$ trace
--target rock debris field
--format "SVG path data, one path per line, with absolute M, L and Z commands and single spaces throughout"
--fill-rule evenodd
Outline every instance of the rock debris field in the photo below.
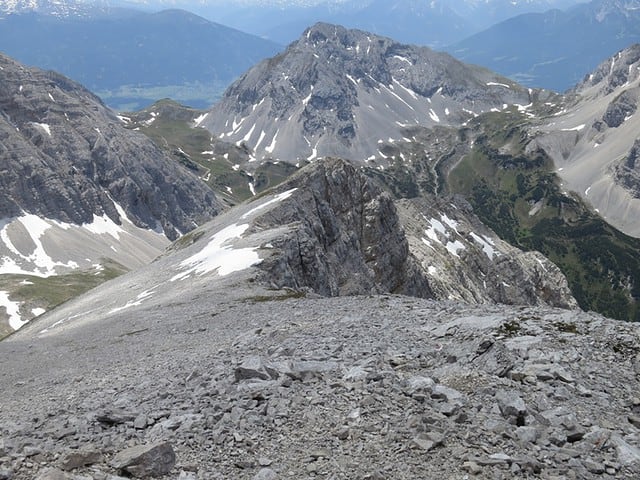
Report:
M 289 291 L 263 291 L 267 295 L 245 296 L 247 289 L 210 296 L 209 301 L 176 306 L 98 325 L 80 327 L 72 333 L 40 338 L 17 334 L 0 343 L 3 366 L 0 419 L 0 480 L 118 480 L 131 477 L 184 480 L 233 479 L 272 480 L 278 479 L 557 478 L 640 478 L 640 332 L 638 325 L 615 322 L 593 314 L 542 307 L 471 306 L 390 295 L 332 298 L 298 297 Z

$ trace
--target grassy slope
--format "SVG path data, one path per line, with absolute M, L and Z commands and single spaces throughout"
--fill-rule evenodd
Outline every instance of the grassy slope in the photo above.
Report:
M 234 166 L 245 164 L 249 159 L 249 152 L 243 147 L 222 142 L 213 138 L 209 132 L 202 128 L 193 128 L 194 119 L 205 112 L 180 105 L 170 100 L 163 100 L 142 111 L 124 115 L 133 121 L 127 127 L 138 129 L 147 135 L 158 145 L 166 150 L 178 161 L 197 174 L 228 204 L 233 205 L 253 196 L 248 184 L 252 183 L 256 194 L 281 182 L 297 169 L 293 166 L 282 163 L 268 163 L 258 166 L 251 174 Z M 157 114 L 153 122 L 148 122 L 151 118 L 151 111 Z

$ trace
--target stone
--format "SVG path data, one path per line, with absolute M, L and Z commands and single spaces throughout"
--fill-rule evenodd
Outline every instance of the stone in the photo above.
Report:
M 537 428 L 530 426 L 520 426 L 514 432 L 516 436 L 521 442 L 530 443 L 535 443 L 539 437 L 539 432 Z
M 640 448 L 630 444 L 624 440 L 621 436 L 617 434 L 613 434 L 610 439 L 611 443 L 616 447 L 618 456 L 618 461 L 624 465 L 628 465 L 640 463 Z
M 4 467 L 0 467 L 0 480 L 12 480 L 14 475 L 13 471 L 9 469 Z
M 109 462 L 114 469 L 123 470 L 135 477 L 140 478 L 151 476 L 159 476 L 168 474 L 173 468 L 176 459 L 174 451 L 171 445 L 165 441 L 148 445 L 140 445 L 126 449 L 120 452 Z
M 463 469 L 467 471 L 473 475 L 477 475 L 481 474 L 483 470 L 481 466 L 477 463 L 474 461 L 465 461 L 463 464 Z
M 517 425 L 524 425 L 525 418 L 527 414 L 527 408 L 525 403 L 521 396 L 515 391 L 498 390 L 495 395 L 500 411 L 504 418 Z
M 74 451 L 65 453 L 59 463 L 60 468 L 67 471 L 73 470 L 84 466 L 102 462 L 104 457 L 101 452 L 94 450 L 89 450 L 85 451 Z
M 54 468 L 47 468 L 38 475 L 34 480 L 74 480 L 70 475 L 66 473 L 61 470 Z
M 640 416 L 634 415 L 630 415 L 626 418 L 628 418 L 628 422 L 638 429 L 640 429 Z
M 254 475 L 252 480 L 278 480 L 279 477 L 277 473 L 273 470 L 269 468 L 263 468 L 258 471 L 259 472 Z
M 236 368 L 234 373 L 236 381 L 248 380 L 252 379 L 265 380 L 271 379 L 271 375 L 267 372 L 265 363 L 261 357 L 256 355 L 252 355 L 244 359 L 242 363 Z
M 139 429 L 144 429 L 147 427 L 148 423 L 148 419 L 146 415 L 144 414 L 139 414 L 134 420 L 133 424 L 134 428 Z

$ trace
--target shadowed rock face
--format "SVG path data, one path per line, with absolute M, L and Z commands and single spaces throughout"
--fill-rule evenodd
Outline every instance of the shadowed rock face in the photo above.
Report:
M 12 217 L 24 212 L 75 224 L 92 223 L 93 217 L 105 214 L 118 224 L 121 220 L 115 204 L 120 205 L 136 226 L 163 231 L 168 238 L 173 239 L 218 213 L 221 207 L 211 190 L 194 176 L 171 160 L 143 135 L 125 129 L 120 119 L 95 96 L 76 83 L 58 74 L 24 67 L 5 56 L 0 56 L 0 156 L 3 170 L 0 179 L 0 218 Z
M 272 234 L 269 243 L 272 250 L 259 266 L 261 281 L 275 288 L 309 289 L 324 296 L 334 296 L 391 292 L 426 298 L 457 300 L 473 303 L 497 303 L 531 305 L 550 305 L 565 308 L 577 307 L 565 278 L 553 263 L 537 252 L 523 252 L 501 240 L 475 217 L 469 205 L 460 199 L 431 198 L 395 201 L 354 165 L 339 159 L 324 159 L 303 169 L 279 187 L 278 191 L 296 191 L 255 220 L 250 231 L 263 234 L 267 231 L 275 232 L 286 227 L 286 231 L 278 235 Z
M 509 104 L 530 104 L 529 92 L 515 83 L 481 68 L 465 65 L 446 54 L 435 52 L 427 48 L 400 44 L 387 38 L 338 26 L 320 23 L 310 28 L 282 54 L 258 64 L 229 87 L 220 103 L 216 105 L 202 125 L 225 139 L 244 144 L 255 151 L 255 157 L 260 160 L 271 158 L 294 163 L 323 156 L 337 156 L 361 162 L 378 152 L 378 140 L 400 139 L 402 125 L 459 125 L 476 114 Z
M 408 244 L 393 201 L 352 165 L 340 160 L 327 159 L 309 167 L 288 181 L 282 188 L 298 188 L 294 195 L 260 219 L 260 226 L 293 225 L 293 231 L 272 243 L 282 253 L 266 260 L 261 266 L 265 273 L 264 279 L 280 288 L 286 286 L 294 288 L 309 287 L 319 294 L 328 296 L 392 292 L 427 297 L 432 296 L 429 286 L 410 254 Z

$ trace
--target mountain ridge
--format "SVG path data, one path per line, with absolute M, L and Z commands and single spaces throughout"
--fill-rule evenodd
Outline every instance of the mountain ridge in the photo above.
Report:
M 411 125 L 459 125 L 480 112 L 496 108 L 502 109 L 506 103 L 529 105 L 531 93 L 508 80 L 481 68 L 464 65 L 446 54 L 437 53 L 427 48 L 402 45 L 387 38 L 328 24 L 320 23 L 309 29 L 282 54 L 257 65 L 229 87 L 223 98 L 199 124 L 227 141 L 245 145 L 254 151 L 256 159 L 262 161 L 268 158 L 294 163 L 322 156 L 336 156 L 363 161 L 378 153 L 379 147 L 376 142 L 402 138 L 401 129 Z M 282 137 L 278 140 L 281 125 Z M 282 73 L 276 66 L 287 71 Z

